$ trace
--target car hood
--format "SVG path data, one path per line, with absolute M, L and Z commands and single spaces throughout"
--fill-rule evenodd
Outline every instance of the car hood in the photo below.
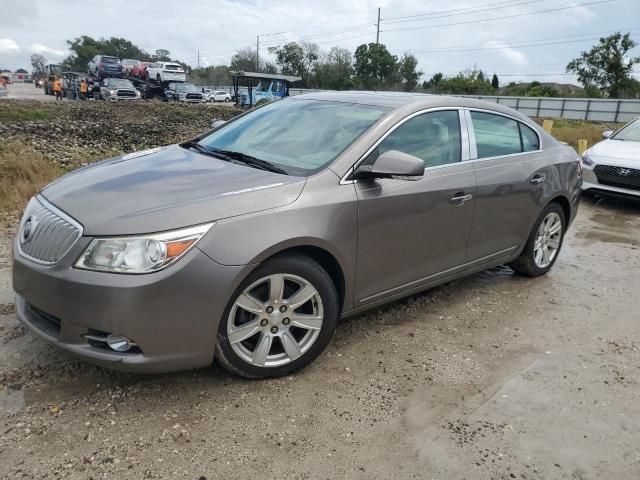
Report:
M 301 192 L 305 182 L 304 178 L 278 174 L 228 162 L 173 145 L 168 147 L 148 150 L 104 161 L 78 170 L 62 177 L 45 188 L 41 193 L 45 198 L 81 223 L 86 235 L 122 235 L 163 231 L 278 207 L 293 203 Z
M 597 162 L 610 161 L 615 161 L 615 165 L 617 165 L 634 168 L 640 168 L 640 142 L 613 140 L 604 140 L 587 150 L 587 154 Z

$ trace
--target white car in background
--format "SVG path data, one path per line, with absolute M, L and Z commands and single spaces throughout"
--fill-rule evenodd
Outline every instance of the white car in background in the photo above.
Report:
M 146 81 L 154 81 L 159 85 L 168 82 L 186 82 L 186 72 L 180 64 L 173 62 L 155 62 L 148 65 L 146 71 Z
M 223 90 L 204 89 L 202 93 L 205 101 L 210 102 L 231 102 L 232 98 L 231 94 Z
M 598 143 L 586 150 L 582 157 L 582 162 L 584 169 L 582 190 L 586 192 L 630 195 L 640 197 L 640 116 L 617 131 L 607 131 L 603 132 L 604 141 Z

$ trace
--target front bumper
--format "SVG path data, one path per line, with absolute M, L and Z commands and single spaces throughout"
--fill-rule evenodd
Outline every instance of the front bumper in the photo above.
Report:
M 195 247 L 177 263 L 161 271 L 144 275 L 124 275 L 75 269 L 72 265 L 91 239 L 82 237 L 59 263 L 50 267 L 39 265 L 21 256 L 15 244 L 13 278 L 18 319 L 39 336 L 65 350 L 94 363 L 120 370 L 143 373 L 159 373 L 191 369 L 210 365 L 214 356 L 216 332 L 227 302 L 240 279 L 244 266 L 227 267 L 216 263 Z M 124 335 L 136 343 L 140 350 L 136 353 L 120 353 L 90 342 L 83 336 L 96 331 Z
M 583 176 L 582 191 L 587 192 L 593 192 L 610 193 L 616 195 L 632 196 L 640 198 L 640 190 L 630 189 L 601 184 L 598 180 L 592 168 L 587 168 L 585 167 L 583 171 Z

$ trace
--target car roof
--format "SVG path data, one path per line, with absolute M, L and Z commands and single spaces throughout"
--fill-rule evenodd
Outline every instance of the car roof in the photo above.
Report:
M 290 98 L 331 101 L 385 107 L 395 110 L 400 109 L 418 110 L 442 107 L 459 107 L 486 109 L 513 116 L 530 121 L 527 117 L 512 109 L 496 103 L 468 98 L 409 92 L 395 92 L 347 91 L 325 91 L 323 92 L 313 92 L 295 96 Z

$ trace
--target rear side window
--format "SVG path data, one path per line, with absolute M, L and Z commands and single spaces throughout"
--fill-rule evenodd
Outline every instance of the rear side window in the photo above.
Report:
M 426 168 L 460 162 L 461 158 L 461 142 L 459 114 L 457 110 L 446 110 L 426 113 L 410 119 L 401 125 L 382 141 L 374 153 L 374 157 L 367 160 L 367 163 L 374 161 L 377 156 L 386 151 L 395 150 L 415 156 L 423 160 Z
M 524 123 L 519 123 L 520 131 L 522 139 L 523 152 L 537 151 L 540 148 L 538 135 L 529 127 L 523 124 Z
M 481 112 L 471 111 L 471 116 L 475 135 L 478 158 L 485 158 L 513 154 L 522 152 L 518 122 L 509 118 L 497 115 Z

